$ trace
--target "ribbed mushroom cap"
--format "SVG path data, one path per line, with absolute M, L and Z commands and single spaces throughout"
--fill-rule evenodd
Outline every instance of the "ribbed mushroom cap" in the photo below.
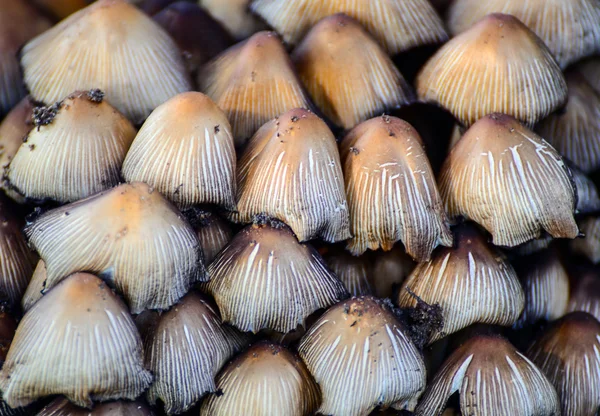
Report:
M 595 415 L 600 407 L 600 323 L 589 314 L 581 312 L 574 312 L 555 322 L 542 333 L 530 347 L 527 354 L 545 373 L 556 389 L 561 400 L 563 415 L 576 416 L 584 416 Z
M 260 416 L 266 415 L 307 416 L 314 414 L 318 407 L 321 399 L 319 389 L 305 365 L 299 357 L 283 347 L 273 343 L 261 342 L 253 346 L 238 356 L 221 371 L 217 378 L 216 383 L 221 393 L 210 395 L 203 403 L 200 409 L 200 416 L 228 416 L 233 415 Z
M 402 245 L 397 244 L 388 252 L 380 251 L 376 252 L 374 256 L 370 274 L 370 280 L 374 295 L 379 298 L 391 298 L 397 285 L 400 285 L 410 274 L 417 264 L 405 253 Z
M 78 273 L 61 282 L 26 313 L 19 325 L 4 365 L 0 373 L 0 387 L 7 403 L 13 407 L 26 405 L 41 397 L 61 393 L 78 406 L 92 407 L 92 400 L 133 399 L 140 395 L 150 384 L 152 375 L 143 368 L 142 345 L 140 337 L 126 307 L 101 279 L 86 273 Z
M 587 81 L 596 91 L 600 93 L 600 57 L 593 57 L 585 60 L 576 65 L 576 69 L 584 76 Z
M 560 403 L 556 392 L 550 381 L 536 366 L 505 339 L 495 335 L 477 335 L 467 341 L 448 358 L 429 385 L 415 412 L 415 416 L 432 416 L 441 414 L 450 396 L 457 391 L 459 395 L 461 414 L 496 415 L 560 416 Z
M 197 235 L 181 214 L 157 192 L 142 183 L 123 184 L 110 190 L 47 212 L 28 226 L 26 232 L 32 244 L 45 262 L 47 270 L 46 290 L 52 287 L 65 277 L 77 271 L 84 270 L 98 274 L 111 283 L 126 299 L 133 314 L 148 308 L 165 310 L 183 296 L 194 283 L 205 279 L 201 248 Z
M 263 124 L 289 110 L 300 107 L 308 108 L 311 104 L 297 76 L 290 60 L 278 36 L 273 32 L 262 31 L 247 40 L 228 49 L 206 65 L 197 78 L 200 89 L 212 98 L 228 117 L 232 126 L 236 147 L 242 147 Z
M 600 263 L 600 217 L 592 216 L 584 219 L 579 222 L 581 233 L 586 237 L 576 239 L 570 242 L 570 246 L 575 253 L 585 256 L 590 261 L 595 264 Z
M 64 100 L 50 107 L 36 108 L 34 120 L 36 126 L 28 134 L 5 171 L 11 187 L 24 196 L 34 200 L 52 199 L 61 202 L 67 202 L 81 199 L 117 185 L 120 180 L 120 169 L 128 149 L 136 134 L 135 128 L 125 117 L 103 99 L 103 93 L 98 90 L 73 93 Z
M 206 265 L 210 265 L 218 253 L 230 242 L 233 237 L 234 233 L 229 223 L 217 215 L 208 211 L 204 211 L 199 209 L 193 209 L 185 212 L 186 217 L 198 235 L 204 256 L 204 261 Z
M 358 22 L 342 13 L 324 18 L 314 26 L 294 51 L 292 57 L 300 78 L 316 104 L 333 123 L 346 129 L 352 128 L 361 122 L 387 109 L 395 108 L 410 103 L 413 99 L 413 94 L 409 86 L 386 53 Z
M 536 131 L 552 145 L 565 157 L 570 160 L 578 167 L 585 172 L 591 172 L 600 168 L 600 125 L 597 121 L 600 117 L 600 92 L 596 92 L 579 72 L 572 70 L 566 73 L 568 89 L 568 103 L 563 111 L 552 114 L 537 125 Z
M 492 14 L 482 19 L 468 30 L 449 41 L 425 64 L 416 81 L 418 95 L 423 100 L 436 102 L 448 110 L 464 125 L 469 126 L 487 114 L 498 112 L 508 114 L 531 126 L 564 104 L 567 98 L 567 88 L 565 80 L 551 53 L 540 39 L 516 18 L 510 15 Z
M 156 189 L 181 208 L 186 208 L 200 204 L 212 204 L 221 205 L 228 209 L 234 209 L 235 179 L 236 156 L 231 128 L 225 115 L 210 98 L 200 92 L 188 92 L 177 95 L 154 110 L 143 125 L 132 144 L 123 164 L 123 175 L 126 180 L 145 182 Z
M 468 29 L 475 23 L 485 16 L 491 13 L 503 13 L 514 16 L 521 21 L 541 38 L 547 46 L 562 68 L 584 57 L 600 52 L 600 8 L 595 0 L 489 0 L 485 1 L 471 0 L 459 0 L 453 2 L 448 12 L 448 25 L 451 32 L 458 34 Z
M 322 390 L 323 398 L 319 413 L 352 416 L 365 415 L 378 406 L 386 407 L 398 401 L 405 408 L 412 410 L 425 386 L 425 365 L 420 353 L 411 341 L 389 306 L 382 301 L 369 297 L 360 297 L 341 302 L 328 310 L 309 330 L 300 343 L 299 352 Z
M 328 1 L 316 0 L 299 0 L 295 1 L 279 0 L 253 0 L 250 6 L 251 10 L 258 14 L 281 34 L 285 42 L 291 44 L 297 44 L 308 31 L 323 18 L 338 13 L 343 13 L 355 19 L 370 32 L 373 37 L 392 55 L 423 45 L 444 42 L 448 38 L 441 20 L 429 2 L 425 0 L 405 0 L 400 2 L 392 0 L 332 0 Z
M 566 313 L 570 290 L 568 274 L 555 250 L 549 249 L 520 259 L 516 265 L 517 273 L 522 283 L 525 295 L 525 306 L 522 314 L 517 323 L 518 328 L 541 320 L 552 321 L 561 317 Z
M 524 308 L 524 293 L 515 271 L 500 251 L 488 244 L 484 236 L 473 225 L 465 225 L 456 230 L 454 248 L 440 248 L 435 251 L 432 260 L 418 264 L 409 277 L 403 282 L 397 301 L 401 308 L 413 307 L 417 306 L 417 299 L 408 291 L 410 290 L 428 304 L 437 304 L 441 306 L 444 320 L 442 328 L 431 335 L 430 343 L 475 323 L 483 323 L 508 326 L 515 324 Z
M 510 116 L 493 114 L 481 119 L 468 130 L 450 152 L 441 169 L 439 187 L 448 214 L 454 217 L 463 216 L 480 224 L 493 235 L 493 244 L 504 246 L 515 246 L 539 236 L 543 229 L 555 238 L 576 238 L 579 232 L 573 216 L 577 200 L 575 187 L 570 171 L 556 151 L 548 143 Z
M 14 107 L 25 94 L 21 72 L 17 56 L 17 52 L 25 42 L 49 28 L 51 24 L 47 19 L 43 17 L 31 6 L 27 0 L 0 0 L 0 115 L 0 119 Z
M 165 31 L 149 17 L 125 0 L 99 0 L 91 5 L 77 12 L 25 45 L 21 53 L 21 64 L 23 68 L 25 83 L 34 98 L 47 104 L 57 102 L 75 90 L 99 88 L 104 91 L 109 102 L 136 124 L 142 122 L 152 110 L 174 95 L 192 89 L 178 47 Z
M 100 403 L 94 404 L 93 410 L 79 407 L 69 402 L 67 399 L 59 397 L 44 407 L 36 416 L 154 416 L 153 412 L 144 402 L 138 401 L 133 402 L 127 401 L 116 401 L 104 403 Z
M 337 145 L 333 135 L 325 123 L 318 117 L 309 111 L 301 109 L 293 109 L 268 122 L 253 136 L 239 162 L 237 169 L 238 186 L 237 191 L 237 213 L 233 213 L 230 217 L 234 222 L 250 223 L 255 215 L 264 213 L 289 225 L 301 242 L 319 237 L 328 242 L 342 241 L 350 237 L 349 226 L 349 217 L 342 172 Z
M 282 223 L 272 222 L 270 224 L 257 224 L 249 226 L 236 235 L 233 239 L 217 256 L 208 269 L 211 279 L 205 286 L 206 291 L 213 296 L 222 314 L 224 321 L 232 324 L 244 331 L 257 332 L 264 328 L 286 333 L 303 324 L 308 316 L 319 309 L 329 307 L 349 295 L 342 284 L 328 268 L 322 258 L 311 246 L 299 243 L 289 228 Z
M 370 263 L 367 256 L 354 256 L 344 250 L 335 250 L 325 254 L 325 259 L 328 266 L 342 283 L 351 296 L 373 295 L 374 293 L 370 279 Z
M 249 0 L 198 0 L 198 4 L 205 9 L 231 33 L 237 39 L 244 39 L 261 30 L 265 29 L 266 25 L 259 19 L 249 12 Z
M 146 368 L 153 372 L 155 379 L 147 394 L 149 403 L 154 404 L 159 398 L 165 405 L 166 414 L 180 413 L 187 410 L 206 393 L 217 391 L 214 379 L 220 369 L 227 361 L 243 344 L 245 340 L 242 334 L 230 327 L 222 327 L 220 318 L 203 297 L 191 291 L 181 301 L 159 317 L 153 328 L 144 338 Z
M 577 202 L 577 214 L 585 214 L 600 211 L 600 196 L 597 188 L 593 181 L 581 171 L 579 169 L 570 167 L 577 192 L 578 201 Z
M 586 312 L 592 315 L 597 319 L 600 319 L 600 276 L 595 272 L 588 272 L 580 276 L 579 276 L 573 286 L 567 309 L 568 312 L 573 312 L 577 311 Z
M 417 261 L 424 261 L 429 259 L 434 248 L 440 244 L 446 246 L 452 246 L 452 236 L 447 223 L 447 219 L 431 167 L 427 158 L 420 136 L 410 124 L 395 117 L 383 116 L 363 122 L 351 131 L 343 140 L 340 148 L 351 220 L 350 230 L 353 237 L 348 243 L 348 249 L 355 255 L 361 254 L 367 249 L 375 250 L 380 247 L 389 251 L 395 242 L 402 241 L 408 253 Z

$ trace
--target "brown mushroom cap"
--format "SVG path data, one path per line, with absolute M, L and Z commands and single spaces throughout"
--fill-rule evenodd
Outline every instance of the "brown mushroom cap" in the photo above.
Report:
M 99 403 L 95 404 L 92 410 L 79 407 L 71 403 L 65 398 L 59 397 L 44 407 L 36 416 L 154 416 L 153 412 L 144 402 L 138 401 L 116 401 L 104 403 Z
M 370 279 L 370 259 L 366 256 L 354 256 L 345 250 L 342 249 L 338 250 L 332 250 L 325 254 L 325 260 L 328 266 L 342 283 L 351 296 L 373 295 L 372 283 Z
M 249 11 L 249 0 L 198 0 L 199 5 L 205 9 L 231 33 L 236 38 L 240 40 L 247 38 L 253 34 L 266 28 L 266 25 Z
M 210 265 L 218 253 L 230 242 L 234 235 L 231 224 L 217 215 L 211 212 L 198 209 L 193 209 L 185 212 L 186 217 L 198 235 L 204 256 L 204 261 L 206 265 Z
M 389 252 L 379 251 L 375 253 L 371 267 L 370 276 L 371 287 L 375 296 L 382 299 L 392 297 L 395 287 L 403 282 L 410 274 L 417 264 L 406 254 L 402 245 L 396 244 Z
M 598 320 L 600 320 L 600 276 L 595 271 L 588 271 L 578 276 L 573 283 L 567 311 L 572 312 L 580 311 L 589 313 Z
M 24 73 L 24 79 L 33 97 L 37 100 L 47 104 L 57 102 L 76 90 L 98 88 L 104 91 L 109 102 L 135 123 L 141 123 L 153 109 L 174 95 L 191 89 L 191 84 L 177 46 L 165 31 L 149 17 L 125 0 L 99 0 L 73 14 L 27 44 L 21 52 L 21 63 Z
M 90 274 L 78 273 L 61 282 L 26 313 L 19 325 L 0 375 L 0 387 L 7 403 L 13 407 L 26 405 L 41 397 L 61 393 L 77 405 L 90 407 L 93 400 L 107 400 L 124 398 L 133 400 L 149 386 L 153 376 L 143 368 L 142 342 L 127 308 L 103 281 Z
M 497 112 L 510 115 L 531 126 L 564 104 L 567 98 L 567 86 L 561 71 L 550 52 L 541 40 L 515 17 L 501 14 L 489 14 L 466 31 L 446 43 L 423 67 L 416 81 L 418 96 L 423 100 L 436 102 L 448 110 L 464 125 L 469 126 L 488 114 Z

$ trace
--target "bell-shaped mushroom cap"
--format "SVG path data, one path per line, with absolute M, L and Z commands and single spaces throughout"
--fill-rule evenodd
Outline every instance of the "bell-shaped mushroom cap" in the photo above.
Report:
M 375 253 L 371 267 L 370 278 L 373 294 L 379 298 L 391 298 L 397 286 L 401 284 L 410 274 L 415 269 L 416 264 L 405 252 L 401 244 L 397 244 L 389 251 L 379 251 Z
M 71 403 L 65 398 L 59 397 L 44 407 L 36 416 L 154 416 L 153 412 L 144 402 L 138 401 L 115 401 L 95 404 L 92 410 L 79 407 Z
M 225 321 L 245 331 L 257 332 L 265 328 L 286 333 L 305 323 L 305 318 L 319 309 L 328 307 L 347 297 L 347 293 L 342 284 L 328 268 L 319 254 L 310 245 L 300 244 L 288 227 L 276 221 L 271 221 L 266 224 L 255 224 L 247 227 L 235 236 L 226 248 L 218 254 L 207 270 L 211 279 L 205 286 L 206 291 L 213 296 Z
M 350 237 L 349 226 L 349 217 L 341 167 L 337 145 L 333 135 L 325 123 L 318 117 L 309 111 L 301 109 L 294 109 L 265 124 L 252 138 L 238 164 L 237 213 L 233 213 L 230 217 L 234 222 L 250 223 L 257 214 L 264 214 L 282 221 L 289 225 L 301 242 L 319 237 L 328 242 L 334 242 L 344 240 Z
M 553 384 L 561 400 L 563 415 L 576 416 L 586 416 L 595 415 L 600 407 L 600 323 L 591 315 L 581 312 L 576 312 L 567 315 L 547 328 L 543 332 L 530 347 L 527 354 L 531 359 L 547 376 Z
M 370 280 L 370 263 L 367 256 L 354 256 L 343 249 L 328 251 L 325 255 L 325 259 L 328 266 L 343 284 L 351 296 L 373 295 L 372 283 Z
M 371 297 L 358 297 L 342 302 L 329 309 L 309 330 L 300 343 L 299 352 L 321 388 L 324 400 L 318 412 L 325 414 L 356 416 L 369 414 L 376 406 L 386 407 L 398 401 L 408 410 L 412 410 L 425 386 L 425 365 L 419 352 L 407 335 L 388 304 Z
M 217 378 L 216 383 L 220 393 L 210 395 L 203 403 L 200 409 L 200 416 L 223 416 L 238 415 L 253 416 L 274 415 L 297 416 L 309 416 L 314 414 L 320 404 L 320 396 L 319 389 L 305 365 L 299 357 L 282 346 L 267 342 L 261 342 L 254 345 L 238 356 L 223 369 Z
M 25 94 L 21 72 L 17 56 L 18 50 L 27 41 L 50 27 L 51 23 L 43 17 L 31 6 L 27 0 L 0 0 L 0 119 L 14 107 Z
M 564 315 L 567 310 L 570 288 L 568 274 L 555 250 L 549 249 L 520 259 L 515 266 L 518 275 L 522 283 L 525 295 L 525 306 L 517 324 L 518 328 L 541 320 L 552 321 Z
M 413 95 L 407 83 L 392 61 L 374 39 L 353 19 L 343 14 L 336 14 L 320 21 L 307 35 L 295 50 L 292 56 L 300 78 L 316 104 L 333 123 L 346 129 L 350 129 L 366 119 L 387 109 L 399 107 L 412 101 Z
M 28 246 L 26 239 L 21 230 L 24 224 L 22 220 L 16 213 L 11 201 L 3 195 L 0 195 L 0 301 L 4 301 L 12 305 L 18 304 L 27 287 L 29 279 L 32 275 L 36 260 L 36 256 Z
M 47 104 L 57 102 L 76 90 L 99 88 L 104 91 L 109 102 L 136 124 L 141 123 L 153 109 L 174 95 L 192 89 L 178 47 L 165 31 L 149 17 L 125 0 L 99 0 L 91 5 L 75 13 L 28 43 L 21 52 L 21 65 L 23 69 L 25 82 L 34 98 Z
M 600 196 L 597 188 L 593 181 L 581 171 L 576 168 L 570 168 L 573 176 L 573 180 L 576 186 L 578 199 L 577 204 L 577 214 L 586 214 L 600 211 Z
M 206 393 L 217 391 L 214 379 L 220 369 L 227 361 L 244 343 L 244 337 L 231 327 L 222 327 L 220 318 L 203 297 L 191 291 L 167 312 L 161 315 L 154 326 L 144 338 L 146 367 L 154 374 L 155 379 L 147 394 L 150 404 L 154 404 L 159 398 L 165 405 L 166 414 L 180 413 L 187 410 Z
M 404 0 L 400 2 L 392 0 L 332 0 L 328 1 L 316 0 L 299 0 L 295 1 L 279 0 L 254 0 L 251 4 L 251 9 L 266 21 L 281 34 L 285 42 L 291 44 L 297 44 L 304 35 L 323 18 L 338 13 L 343 13 L 355 19 L 370 32 L 373 37 L 392 55 L 423 45 L 444 42 L 448 38 L 441 20 L 429 2 L 425 0 Z
M 429 259 L 434 248 L 440 244 L 447 246 L 452 246 L 452 236 L 447 223 L 447 219 L 431 167 L 428 160 L 420 137 L 415 129 L 404 121 L 394 117 L 382 116 L 364 122 L 352 130 L 342 141 L 340 151 L 343 165 L 351 222 L 350 230 L 353 237 L 348 243 L 348 248 L 354 255 L 360 255 L 367 249 L 375 250 L 380 247 L 389 251 L 396 241 L 402 241 L 408 253 L 417 261 L 424 261 Z
M 600 277 L 597 272 L 589 271 L 579 276 L 574 285 L 569 301 L 567 309 L 569 312 L 573 312 L 577 311 L 586 312 L 592 315 L 597 319 L 600 320 Z
M 448 25 L 451 32 L 458 34 L 468 29 L 475 23 L 485 16 L 491 13 L 503 13 L 514 16 L 521 21 L 541 38 L 552 53 L 561 68 L 565 68 L 571 63 L 579 60 L 584 57 L 600 52 L 600 8 L 595 0 L 559 0 L 555 1 L 539 0 L 489 0 L 485 1 L 473 0 L 458 0 L 453 2 L 448 11 Z
M 439 187 L 447 211 L 452 217 L 463 216 L 480 224 L 493 235 L 493 244 L 504 246 L 515 246 L 539 236 L 543 229 L 555 238 L 576 238 L 579 232 L 573 216 L 577 200 L 575 187 L 570 171 L 556 151 L 548 143 L 510 116 L 498 114 L 491 114 L 481 119 L 468 130 L 450 152 L 441 169 Z
M 600 124 L 598 120 L 600 116 L 600 93 L 595 91 L 580 73 L 570 70 L 566 75 L 568 90 L 568 103 L 563 111 L 552 114 L 537 125 L 536 131 L 558 150 L 563 156 L 570 160 L 580 169 L 588 173 L 600 169 Z
M 524 308 L 524 293 L 515 271 L 502 253 L 487 243 L 485 238 L 473 225 L 465 225 L 456 230 L 454 248 L 440 248 L 435 251 L 431 260 L 417 265 L 411 274 L 403 283 L 398 298 L 398 305 L 403 308 L 417 306 L 417 300 L 413 293 L 429 304 L 437 304 L 441 306 L 444 320 L 442 328 L 431 335 L 430 343 L 475 323 L 482 323 L 509 326 L 516 322 Z
M 587 81 L 596 91 L 600 93 L 600 57 L 592 57 L 594 58 L 587 59 L 576 65 L 577 71 L 583 75 Z
M 88 273 L 77 273 L 60 283 L 27 312 L 19 324 L 5 363 L 0 373 L 0 387 L 7 403 L 13 407 L 26 405 L 41 397 L 61 393 L 78 406 L 92 407 L 92 399 L 102 401 L 123 398 L 133 400 L 149 386 L 152 378 L 151 374 L 143 368 L 142 342 L 127 308 L 103 281 Z
M 575 253 L 585 256 L 590 261 L 595 264 L 600 263 L 600 217 L 592 216 L 581 220 L 579 224 L 584 238 L 579 238 L 570 242 L 570 246 Z
M 560 405 L 558 396 L 552 384 L 536 366 L 504 338 L 494 335 L 477 335 L 467 341 L 451 354 L 428 387 L 415 412 L 415 416 L 432 416 L 441 414 L 452 394 L 459 392 L 461 414 L 469 414 L 473 412 L 478 415 L 513 415 L 546 416 L 560 415 Z
M 234 234 L 232 228 L 228 222 L 212 212 L 202 210 L 197 208 L 194 208 L 184 213 L 190 223 L 197 233 L 204 256 L 204 261 L 206 265 L 210 265 L 216 256 L 231 240 Z
M 448 110 L 465 125 L 469 126 L 487 114 L 498 112 L 510 115 L 531 126 L 564 104 L 567 98 L 567 86 L 561 71 L 550 52 L 541 40 L 515 17 L 501 14 L 491 14 L 482 19 L 468 30 L 449 41 L 426 63 L 417 78 L 416 85 L 419 97 L 424 100 L 436 102 Z
M 114 285 L 127 301 L 133 314 L 148 309 L 166 309 L 183 296 L 194 283 L 205 279 L 200 243 L 196 234 L 180 213 L 157 192 L 142 183 L 124 184 L 110 190 L 47 212 L 34 221 L 26 230 L 32 244 L 45 262 L 47 270 L 46 290 L 52 287 L 69 274 L 82 270 L 96 273 Z
M 249 12 L 249 0 L 198 0 L 198 4 L 205 9 L 231 33 L 237 39 L 244 39 L 261 30 L 265 29 L 266 25 L 259 19 Z
M 136 134 L 136 130 L 128 120 L 103 99 L 103 93 L 98 90 L 73 93 L 64 100 L 50 107 L 36 108 L 34 120 L 36 127 L 30 131 L 7 168 L 6 173 L 10 186 L 27 198 L 38 200 L 50 199 L 62 202 L 76 201 L 119 184 L 120 178 L 120 169 L 128 149 Z
M 177 95 L 154 110 L 143 125 L 132 144 L 123 164 L 123 175 L 126 180 L 145 182 L 156 189 L 181 208 L 185 208 L 200 204 L 217 204 L 229 209 L 234 209 L 235 177 L 236 155 L 230 126 L 226 116 L 208 96 L 198 92 L 188 92 Z
M 228 49 L 206 65 L 199 75 L 198 80 L 201 90 L 210 96 L 225 113 L 231 122 L 236 147 L 243 147 L 246 142 L 263 124 L 286 111 L 296 108 L 308 108 L 311 104 L 295 72 L 291 62 L 276 33 L 263 31 L 256 34 L 247 40 Z

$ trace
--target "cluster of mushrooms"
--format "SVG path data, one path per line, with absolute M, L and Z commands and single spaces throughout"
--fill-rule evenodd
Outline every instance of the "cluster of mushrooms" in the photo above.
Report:
M 303 0 L 0 0 L 0 294 L 0 415 L 64 416 L 105 415 L 299 416 L 436 415 L 595 416 L 600 411 L 600 255 L 600 198 L 596 186 L 600 164 L 600 1 L 594 0 Z

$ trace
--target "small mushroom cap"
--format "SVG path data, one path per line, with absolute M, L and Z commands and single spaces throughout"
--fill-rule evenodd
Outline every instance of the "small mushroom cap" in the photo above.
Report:
M 600 57 L 592 57 L 594 58 L 587 59 L 581 62 L 576 65 L 577 71 L 581 73 L 582 75 L 587 81 L 596 91 L 600 93 Z
M 342 284 L 328 268 L 319 254 L 311 246 L 299 243 L 289 228 L 282 223 L 272 222 L 270 224 L 257 224 L 249 226 L 236 235 L 224 250 L 220 252 L 209 267 L 208 273 L 212 278 L 205 286 L 206 291 L 213 296 L 223 316 L 224 321 L 230 323 L 244 331 L 257 332 L 264 328 L 286 333 L 305 323 L 305 319 L 318 309 L 326 308 L 345 298 L 348 294 Z
M 417 306 L 417 300 L 409 290 L 430 305 L 438 304 L 442 307 L 443 327 L 431 335 L 430 343 L 475 323 L 483 323 L 508 326 L 514 325 L 524 308 L 524 293 L 515 271 L 502 253 L 487 243 L 485 238 L 473 225 L 464 225 L 455 231 L 455 247 L 451 248 L 442 247 L 436 250 L 431 260 L 418 264 L 409 277 L 402 283 L 397 302 L 401 308 L 413 307 Z
M 222 394 L 212 394 L 203 403 L 200 409 L 200 416 L 226 416 L 242 414 L 249 416 L 276 415 L 297 416 L 308 416 L 314 414 L 318 407 L 321 399 L 319 389 L 300 358 L 285 348 L 276 344 L 266 342 L 262 342 L 254 345 L 238 356 L 223 369 L 217 378 L 216 383 Z
M 153 109 L 174 95 L 191 89 L 191 84 L 177 46 L 164 29 L 126 0 L 99 0 L 74 14 L 26 44 L 21 53 L 21 64 L 23 68 L 25 82 L 35 100 L 49 104 L 59 101 L 75 90 L 98 88 L 105 92 L 109 102 L 136 124 L 141 123 Z
M 355 19 L 392 55 L 423 45 L 439 43 L 446 40 L 447 36 L 440 18 L 429 2 L 425 0 L 404 0 L 400 2 L 387 0 L 374 0 L 357 2 L 353 0 L 299 0 L 295 1 L 279 0 L 253 0 L 250 6 L 251 10 L 260 16 L 280 33 L 287 44 L 297 44 L 307 32 L 325 17 L 338 13 L 343 13 Z
M 179 211 L 154 190 L 144 183 L 122 184 L 110 190 L 47 212 L 29 225 L 26 231 L 31 243 L 40 254 L 47 267 L 46 291 L 65 277 L 79 270 L 87 270 L 98 274 L 111 283 L 126 299 L 133 314 L 148 308 L 165 310 L 183 296 L 195 282 L 205 280 L 205 272 L 202 262 L 202 254 L 198 237 Z
M 428 416 L 441 414 L 452 394 L 458 391 L 461 414 L 467 414 L 473 410 L 482 415 L 560 415 L 560 403 L 555 389 L 543 373 L 528 359 L 506 340 L 496 335 L 476 335 L 461 346 L 447 359 L 427 388 L 423 397 L 415 411 L 415 416 Z
M 253 34 L 266 28 L 266 25 L 249 11 L 249 0 L 198 0 L 198 4 L 205 9 L 231 33 L 236 39 L 240 40 L 248 38 Z
M 211 212 L 194 208 L 185 212 L 186 217 L 198 235 L 204 256 L 205 265 L 210 265 L 218 253 L 230 242 L 234 235 L 231 224 L 217 215 Z
M 576 168 L 570 167 L 577 192 L 578 201 L 577 202 L 577 214 L 585 214 L 594 213 L 600 211 L 600 196 L 597 188 L 594 182 L 580 170 Z
M 521 21 L 541 38 L 555 57 L 561 68 L 565 68 L 571 63 L 579 60 L 583 57 L 600 52 L 600 8 L 595 0 L 560 0 L 556 1 L 540 0 L 458 0 L 453 2 L 448 11 L 448 25 L 451 32 L 457 34 L 469 29 L 472 25 L 489 13 L 503 13 L 514 16 Z
M 382 301 L 367 296 L 349 299 L 330 308 L 308 331 L 302 339 L 298 350 L 321 389 L 324 398 L 319 413 L 355 416 L 368 414 L 378 406 L 386 407 L 398 401 L 408 410 L 412 410 L 425 386 L 425 365 L 419 352 L 406 334 L 390 307 Z
M 580 311 L 589 313 L 597 319 L 600 320 L 600 276 L 595 271 L 588 271 L 579 276 L 577 280 L 573 283 L 573 287 L 567 309 L 570 312 Z
M 360 256 L 354 256 L 344 250 L 332 250 L 325 255 L 325 259 L 328 266 L 342 283 L 351 296 L 373 295 L 374 293 L 370 276 L 370 260 L 366 255 Z
M 488 114 L 497 112 L 510 115 L 531 126 L 564 104 L 567 98 L 567 86 L 561 71 L 550 52 L 541 40 L 514 16 L 499 14 L 489 14 L 466 31 L 446 43 L 424 66 L 417 78 L 416 84 L 419 99 L 436 102 L 448 110 L 464 125 L 469 126 Z
M 145 182 L 160 192 L 182 209 L 201 204 L 214 204 L 223 206 L 228 209 L 234 209 L 235 179 L 236 156 L 231 128 L 226 116 L 208 96 L 198 92 L 187 92 L 175 96 L 154 110 L 143 125 L 132 144 L 123 164 L 123 175 L 126 180 Z
M 600 217 L 594 216 L 590 216 L 580 221 L 579 224 L 581 232 L 585 237 L 576 239 L 570 242 L 571 249 L 576 253 L 582 255 L 594 264 L 600 263 Z
M 543 229 L 555 238 L 576 238 L 579 232 L 573 216 L 577 200 L 572 174 L 558 153 L 548 143 L 510 116 L 498 114 L 491 114 L 481 119 L 468 130 L 450 152 L 441 170 L 439 182 L 440 192 L 445 203 L 446 210 L 451 217 L 463 216 L 480 224 L 493 235 L 493 244 L 512 247 L 539 237 Z
M 600 407 L 600 396 L 599 392 L 600 380 L 600 323 L 591 315 L 581 312 L 574 312 L 553 323 L 547 328 L 543 332 L 530 347 L 526 354 L 541 368 L 555 387 L 561 400 L 563 415 L 573 415 L 582 416 L 595 414 Z
M 198 76 L 198 83 L 202 91 L 211 97 L 225 113 L 231 122 L 236 147 L 243 147 L 248 140 L 263 124 L 285 112 L 297 108 L 309 108 L 311 104 L 298 78 L 288 55 L 278 36 L 273 32 L 263 31 L 228 49 L 207 64 Z
M 229 218 L 235 222 L 248 223 L 258 214 L 264 214 L 287 223 L 301 242 L 319 237 L 328 242 L 334 242 L 344 240 L 350 237 L 348 211 L 341 166 L 337 145 L 333 135 L 325 123 L 310 111 L 302 109 L 293 109 L 266 123 L 252 138 L 238 163 L 237 213 L 232 213 Z
M 134 399 L 148 387 L 152 378 L 151 374 L 143 368 L 142 342 L 127 308 L 103 281 L 88 273 L 77 273 L 60 283 L 27 312 L 19 324 L 5 363 L 0 373 L 0 384 L 5 400 L 11 407 L 24 406 L 41 397 L 61 393 L 78 406 L 92 407 L 92 400 Z
M 245 342 L 244 336 L 232 328 L 223 326 L 217 312 L 213 310 L 205 298 L 191 291 L 167 312 L 163 313 L 153 327 L 144 337 L 146 367 L 154 374 L 155 379 L 147 394 L 150 404 L 155 404 L 158 399 L 162 400 L 167 414 L 181 413 L 187 410 L 206 393 L 217 391 L 214 379 L 220 369 L 227 361 Z
M 417 264 L 406 253 L 401 245 L 396 244 L 389 252 L 379 251 L 375 253 L 371 268 L 370 277 L 371 285 L 375 296 L 382 299 L 387 298 L 391 298 L 395 290 L 410 274 Z
M 346 129 L 352 128 L 361 122 L 385 110 L 408 104 L 413 100 L 413 94 L 408 84 L 385 52 L 357 21 L 343 14 L 337 14 L 325 18 L 315 25 L 294 51 L 292 57 L 301 79 L 316 104 L 332 122 Z
M 103 99 L 103 93 L 97 89 L 72 94 L 64 100 L 50 107 L 35 108 L 35 117 L 36 127 L 29 132 L 6 170 L 6 174 L 11 186 L 26 197 L 35 200 L 51 199 L 61 202 L 68 202 L 84 198 L 117 185 L 120 180 L 120 169 L 126 154 L 136 134 L 136 130 L 126 118 Z
M 427 158 L 420 136 L 411 125 L 395 117 L 383 116 L 365 121 L 349 132 L 342 142 L 340 152 L 343 165 L 351 222 L 350 230 L 353 236 L 347 246 L 354 255 L 360 255 L 368 248 L 374 250 L 380 247 L 389 251 L 396 241 L 402 241 L 408 253 L 417 261 L 428 260 L 436 245 L 452 246 L 452 236 L 448 226 L 447 219 L 431 167 Z
M 154 416 L 153 412 L 144 402 L 138 401 L 117 401 L 102 403 L 96 403 L 92 410 L 79 407 L 71 403 L 65 398 L 59 397 L 44 407 L 36 416 Z

